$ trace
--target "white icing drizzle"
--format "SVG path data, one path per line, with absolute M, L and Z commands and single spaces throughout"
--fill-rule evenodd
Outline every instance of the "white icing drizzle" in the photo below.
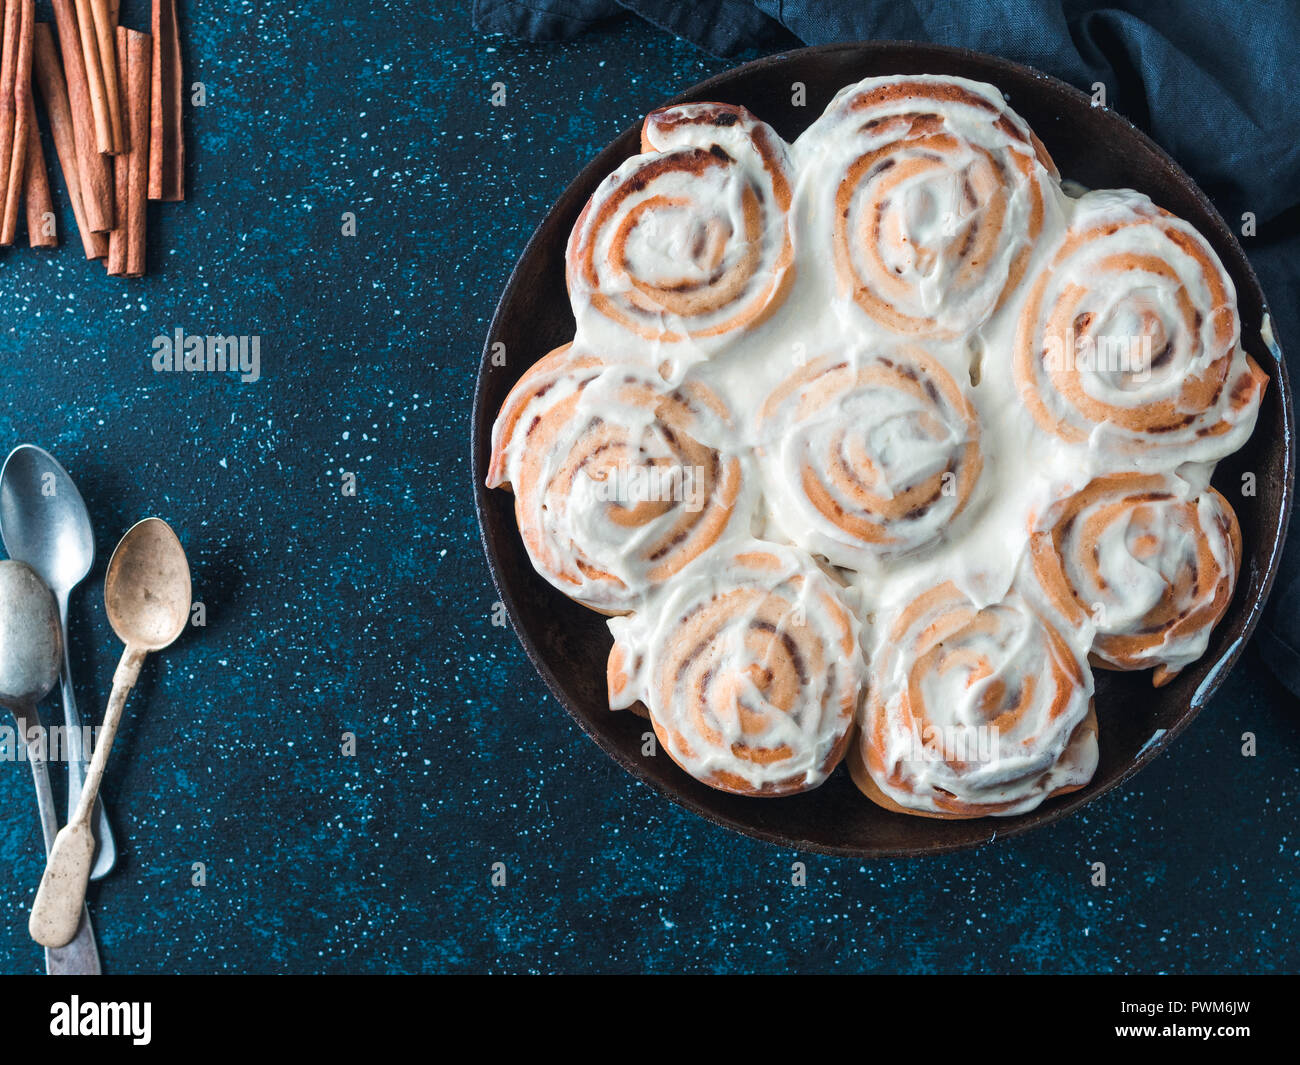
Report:
M 1160 469 L 1184 461 L 1215 461 L 1240 448 L 1253 430 L 1266 377 L 1241 348 L 1234 286 L 1207 242 L 1188 224 L 1157 208 L 1149 199 L 1131 191 L 1090 192 L 1075 202 L 1073 216 L 1047 269 L 1034 278 L 1016 340 L 1015 371 L 1026 403 L 1043 428 L 1074 444 L 1090 441 L 1112 469 Z
M 843 358 L 821 358 L 800 369 L 769 397 L 760 413 L 758 452 L 775 520 L 786 536 L 839 566 L 867 571 L 885 557 L 905 554 L 934 543 L 971 500 L 982 466 L 977 418 L 969 400 L 945 368 L 918 347 L 851 352 Z
M 688 368 L 779 308 L 793 279 L 793 253 L 787 218 L 793 181 L 785 144 L 772 130 L 741 108 L 718 104 L 694 104 L 662 109 L 648 116 L 643 131 L 643 154 L 630 158 L 602 183 L 586 207 L 571 236 L 567 253 L 569 293 L 579 328 L 598 350 L 617 350 L 627 344 L 629 333 L 654 349 L 667 348 L 657 362 L 673 382 Z
M 1112 474 L 1093 481 L 1079 492 L 1054 503 L 1042 517 L 1033 521 L 1032 551 L 1035 574 L 1050 603 L 1072 624 L 1093 631 L 1091 650 L 1094 661 L 1109 668 L 1129 671 L 1155 667 L 1154 684 L 1162 685 L 1205 652 L 1211 631 L 1229 605 L 1241 562 L 1241 539 L 1237 519 L 1223 496 L 1208 486 L 1199 487 L 1176 475 Z M 1188 475 L 1203 472 L 1185 468 Z
M 855 309 L 865 311 L 874 323 L 905 335 L 959 337 L 985 322 L 1023 273 L 1031 248 L 1056 204 L 1050 190 L 1055 170 L 1026 125 L 991 86 L 958 78 L 917 77 L 871 79 L 843 89 L 796 143 L 791 153 L 799 173 L 796 237 L 812 255 L 833 254 L 840 314 L 852 319 Z M 916 90 L 930 94 L 918 105 Z
M 1061 675 L 1048 668 L 1055 659 L 1080 664 L 1076 691 L 1061 691 L 1065 717 L 1025 714 L 1010 735 L 1028 744 L 1021 764 L 1006 751 L 985 773 L 922 760 L 903 785 L 875 782 L 887 801 L 916 812 L 958 817 L 945 795 L 963 795 L 973 813 L 1022 813 L 1060 789 L 1085 783 L 1096 761 L 1087 708 L 1093 684 L 1086 659 L 1106 632 L 1039 590 L 1029 534 L 1096 478 L 1125 473 L 1164 478 L 1195 505 L 1199 528 L 1230 589 L 1235 574 L 1229 534 L 1212 535 L 1228 504 L 1206 490 L 1216 461 L 1241 446 L 1254 426 L 1265 378 L 1241 350 L 1235 291 L 1212 249 L 1194 230 L 1132 191 L 1064 191 L 1046 152 L 993 87 L 953 78 L 873 78 L 845 89 L 789 149 L 746 111 L 702 104 L 656 112 L 648 121 L 643 149 L 597 190 L 569 245 L 578 370 L 563 367 L 543 391 L 504 408 L 498 423 L 493 483 L 512 484 L 542 440 L 541 482 L 563 486 L 567 457 L 595 418 L 617 429 L 642 466 L 685 465 L 648 405 L 620 402 L 617 382 L 632 372 L 646 395 L 698 389 L 688 436 L 741 474 L 735 496 L 715 478 L 704 510 L 728 516 L 706 546 L 668 575 L 647 561 L 664 539 L 654 522 L 633 530 L 582 480 L 522 508 L 521 524 L 547 529 L 539 569 L 566 593 L 606 611 L 636 611 L 610 623 L 627 663 L 612 703 L 646 702 L 659 727 L 679 730 L 668 751 L 694 777 L 767 795 L 795 778 L 812 787 L 834 766 L 818 766 L 830 736 L 798 714 L 798 754 L 786 767 L 758 770 L 693 739 L 680 710 L 691 693 L 652 683 L 688 609 L 757 585 L 735 556 L 768 550 L 810 587 L 831 586 L 856 615 L 854 633 L 883 690 L 895 690 L 910 660 L 889 632 L 921 598 L 940 586 L 999 624 L 978 648 L 1002 679 Z M 1107 617 L 1118 631 L 1149 612 L 1159 583 L 1182 571 L 1195 540 L 1191 527 L 1157 509 L 1101 538 L 1102 569 L 1113 581 Z M 1052 322 L 1076 325 L 1096 342 L 1105 332 L 1158 338 L 1148 376 L 1076 362 L 1073 378 L 1044 371 L 1042 342 Z M 756 257 L 762 264 L 719 305 L 694 318 L 646 303 L 670 281 L 694 297 Z M 1216 617 L 1196 630 L 1179 631 L 1141 661 L 1171 671 L 1199 657 Z M 960 727 L 977 721 L 978 692 L 950 687 L 951 677 L 933 691 Z M 593 211 L 648 174 L 611 214 L 629 237 L 612 259 L 614 229 L 593 225 Z M 659 193 L 675 203 L 644 233 L 627 215 Z M 548 436 L 546 413 L 576 394 L 577 420 Z M 762 206 L 761 234 L 746 247 L 745 190 Z M 1151 524 L 1157 536 L 1155 553 L 1139 559 L 1130 531 Z M 844 190 L 858 160 L 897 141 L 895 166 L 874 157 Z M 877 513 L 890 513 L 882 540 L 857 536 Z M 868 704 L 853 657 L 835 678 L 857 684 L 856 702 Z M 655 170 L 656 159 L 699 160 L 716 159 L 700 168 Z M 836 203 L 847 194 L 848 219 L 837 260 Z M 861 294 L 865 288 L 898 296 L 892 314 Z M 1088 421 L 1090 401 L 1105 402 L 1117 415 Z M 1135 420 L 1153 412 L 1170 422 L 1152 433 Z M 829 640 L 829 618 L 809 615 L 808 628 Z M 584 275 L 584 247 L 595 248 L 596 273 Z M 936 473 L 953 493 L 930 498 Z M 888 381 L 886 362 L 916 375 Z M 789 575 L 770 588 L 780 598 L 790 591 Z M 730 737 L 742 718 L 714 723 Z M 874 201 L 883 224 L 869 224 Z
M 1017 814 L 1036 807 L 1045 797 L 1086 784 L 1097 766 L 1096 724 L 1091 707 L 1092 677 L 1077 650 L 1021 596 L 1013 592 L 996 604 L 978 609 L 950 582 L 918 596 L 891 624 L 872 671 L 857 766 L 865 765 L 871 779 L 859 782 L 903 808 L 954 817 Z
M 615 638 L 609 669 L 611 707 L 620 708 L 643 702 L 666 753 L 695 776 L 726 791 L 779 796 L 819 785 L 842 758 L 849 740 L 866 670 L 859 642 L 859 623 L 844 599 L 844 591 L 798 549 L 753 542 L 737 544 L 734 552 L 669 583 L 641 612 L 609 622 Z
M 648 589 L 670 578 L 715 544 L 736 518 L 753 508 L 752 458 L 725 446 L 730 413 L 714 393 L 696 381 L 669 390 L 653 370 L 633 363 L 605 364 L 572 348 L 559 349 L 521 379 L 498 418 L 491 485 L 510 485 L 516 496 L 516 517 L 534 567 L 559 589 L 581 603 L 611 614 L 635 608 Z

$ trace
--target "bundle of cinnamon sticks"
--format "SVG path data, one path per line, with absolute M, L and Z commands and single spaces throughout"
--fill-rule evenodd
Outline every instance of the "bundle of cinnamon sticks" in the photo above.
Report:
M 41 98 L 86 258 L 104 260 L 110 276 L 139 277 L 145 273 L 147 200 L 178 201 L 185 199 L 182 76 L 175 0 L 152 0 L 152 33 L 139 32 L 119 25 L 119 0 L 52 0 L 55 25 L 35 21 L 35 0 L 0 0 L 0 245 L 13 245 L 24 201 L 28 242 L 33 248 L 58 245 L 57 223 L 35 107 L 36 94 Z

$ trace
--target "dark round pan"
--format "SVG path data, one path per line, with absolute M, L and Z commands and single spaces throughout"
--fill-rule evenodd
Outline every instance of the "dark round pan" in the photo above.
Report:
M 472 426 L 473 478 L 483 542 L 500 596 L 528 655 L 556 698 L 603 750 L 636 776 L 710 821 L 783 846 L 862 857 L 897 857 L 949 852 L 1012 836 L 1060 819 L 1133 775 L 1162 751 L 1189 724 L 1223 680 L 1254 628 L 1275 575 L 1293 492 L 1292 416 L 1286 367 L 1260 338 L 1265 298 L 1238 242 L 1204 195 L 1170 157 L 1133 125 L 1068 85 L 1026 67 L 968 50 L 920 44 L 875 42 L 810 48 L 755 61 L 704 81 L 670 102 L 715 101 L 744 105 L 791 141 L 818 116 L 839 88 L 868 76 L 923 73 L 963 76 L 998 86 L 1046 144 L 1064 176 L 1088 187 L 1136 188 L 1197 227 L 1213 245 L 1236 284 L 1246 349 L 1272 377 L 1255 433 L 1245 449 L 1220 464 L 1215 481 L 1239 514 L 1246 552 L 1237 592 L 1204 657 L 1162 689 L 1152 689 L 1149 675 L 1096 671 L 1101 760 L 1091 786 L 1018 817 L 947 822 L 886 812 L 861 796 L 842 767 L 820 789 L 796 797 L 760 800 L 731 796 L 699 784 L 664 756 L 642 757 L 643 718 L 607 709 L 604 666 L 611 643 L 603 618 L 569 601 L 533 571 L 517 531 L 510 494 L 484 488 L 493 418 L 511 386 L 534 360 L 573 337 L 574 325 L 564 285 L 564 245 L 580 210 L 599 182 L 638 149 L 639 127 L 628 129 L 583 169 L 543 220 L 515 268 L 492 321 L 477 385 Z M 806 107 L 792 106 L 795 82 L 806 86 Z M 1255 474 L 1256 494 L 1242 495 L 1244 473 Z M 495 344 L 504 344 L 505 366 L 492 366 Z

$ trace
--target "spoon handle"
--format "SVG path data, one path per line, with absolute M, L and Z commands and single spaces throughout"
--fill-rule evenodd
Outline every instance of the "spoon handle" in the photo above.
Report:
M 69 812 L 69 826 L 75 823 L 89 823 L 91 812 L 97 799 L 108 757 L 120 725 L 127 697 L 135 685 L 147 653 L 127 646 L 115 671 L 112 690 L 105 716 L 86 775 L 81 796 L 75 809 Z
M 67 597 L 59 599 L 59 606 L 63 635 L 63 659 L 60 679 L 66 731 L 68 790 L 68 810 L 70 815 L 78 804 L 84 787 L 87 760 L 82 721 L 76 705 L 68 648 L 67 627 Z M 99 846 L 90 879 L 98 880 L 110 872 L 116 861 L 116 849 L 111 827 L 101 800 L 96 799 L 94 832 Z
M 75 936 L 70 943 L 62 947 L 46 948 L 46 972 L 51 975 L 99 975 L 102 969 L 89 915 L 83 903 L 82 913 Z M 28 744 L 27 755 L 31 765 L 46 854 L 50 853 L 58 831 L 57 816 L 46 760 L 35 746 Z
M 59 829 L 58 820 L 46 759 L 35 743 L 25 737 L 27 741 L 27 757 L 32 773 L 45 850 L 48 855 Z
M 76 809 L 70 813 L 68 824 L 56 835 L 33 905 L 29 921 L 29 932 L 36 941 L 48 947 L 62 947 L 74 939 L 81 916 L 95 846 L 90 827 L 90 818 L 111 749 L 121 721 L 127 696 L 135 683 L 147 652 L 127 646 L 117 668 L 105 718 L 88 770 L 84 789 Z

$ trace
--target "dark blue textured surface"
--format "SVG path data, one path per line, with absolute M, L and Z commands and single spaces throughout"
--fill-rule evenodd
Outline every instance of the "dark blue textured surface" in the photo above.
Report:
M 95 519 L 102 559 L 74 602 L 73 649 L 83 707 L 99 717 L 118 651 L 102 612 L 103 564 L 122 530 L 149 512 L 171 520 L 187 546 L 209 622 L 145 668 L 105 786 L 125 851 L 119 870 L 89 896 L 106 966 L 111 972 L 600 970 L 889 971 L 1295 970 L 1300 953 L 1293 915 L 1300 900 L 1300 715 L 1252 651 L 1184 737 L 1133 782 L 1056 828 L 945 860 L 871 864 L 794 854 L 728 834 L 680 811 L 617 769 L 548 696 L 509 630 L 491 626 L 492 591 L 471 508 L 467 414 L 488 315 L 531 229 L 585 160 L 648 109 L 727 64 L 633 23 L 617 23 L 555 51 L 472 36 L 466 13 L 329 1 L 303 7 L 242 4 L 214 16 L 189 10 L 190 79 L 207 83 L 209 106 L 190 113 L 191 202 L 156 209 L 150 279 L 110 283 L 71 246 L 52 254 L 0 253 L 0 352 L 5 370 L 0 441 L 45 443 L 76 477 Z M 25 935 L 26 911 L 42 866 L 27 767 L 0 763 L 0 971 L 39 972 L 42 957 Z M 263 381 L 248 385 L 201 375 L 154 375 L 148 364 L 152 337 L 181 325 L 191 332 L 261 333 Z M 341 470 L 359 474 L 357 498 L 341 496 Z M 358 237 L 340 236 L 342 212 L 358 213 Z M 1109 887 L 1089 885 L 1095 861 L 1107 863 Z M 339 754 L 345 730 L 358 734 L 356 758 Z M 1258 736 L 1258 757 L 1240 756 L 1244 731 Z M 207 887 L 190 886 L 194 861 L 207 863 Z M 507 107 L 488 104 L 495 81 L 508 86 Z M 807 863 L 807 887 L 791 885 L 792 862 Z M 492 863 L 506 863 L 507 885 L 491 886 Z

